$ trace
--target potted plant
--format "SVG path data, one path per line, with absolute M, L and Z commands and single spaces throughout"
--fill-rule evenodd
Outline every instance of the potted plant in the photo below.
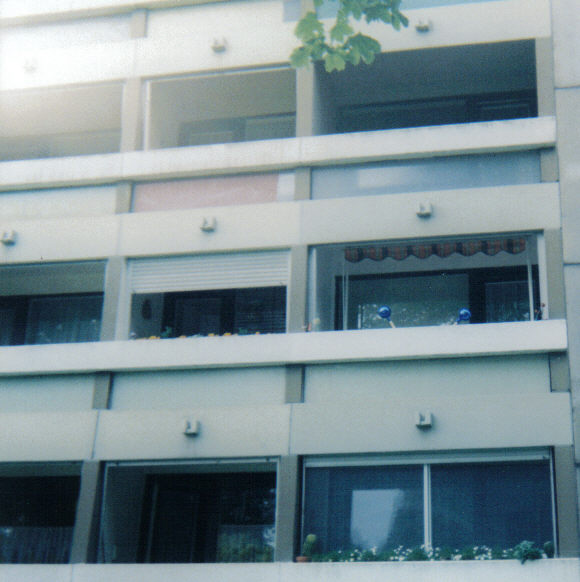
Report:
M 317 536 L 314 534 L 308 534 L 305 538 L 302 547 L 302 551 L 300 555 L 296 557 L 296 561 L 301 563 L 310 562 L 312 559 L 317 542 Z

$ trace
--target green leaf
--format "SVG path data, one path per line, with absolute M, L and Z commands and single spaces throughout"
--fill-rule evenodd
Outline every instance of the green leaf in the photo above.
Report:
M 298 23 L 295 30 L 295 35 L 304 42 L 307 42 L 320 36 L 324 36 L 324 29 L 322 24 L 318 19 L 314 12 L 308 12 Z
M 391 23 L 393 18 L 391 11 L 386 6 L 382 5 L 374 6 L 368 8 L 365 13 L 365 19 L 367 23 L 375 21 L 381 21 L 385 23 Z
M 310 62 L 311 55 L 311 51 L 302 46 L 297 48 L 291 53 L 290 58 L 290 63 L 292 67 L 297 68 L 301 68 L 307 66 Z
M 325 70 L 330 73 L 335 70 L 340 71 L 344 70 L 346 65 L 345 59 L 339 54 L 335 52 L 329 52 L 324 58 L 324 62 Z
M 370 64 L 374 61 L 375 55 L 381 51 L 380 43 L 371 37 L 359 33 L 349 38 L 349 45 L 352 47 L 357 49 L 361 58 L 365 63 Z
M 341 19 L 337 19 L 335 24 L 330 31 L 330 37 L 332 41 L 339 42 L 343 42 L 345 38 L 353 34 L 354 32 L 353 28 L 349 25 L 348 20 Z
M 352 15 L 356 20 L 360 20 L 366 9 L 366 2 L 363 0 L 340 0 L 341 7 L 346 17 L 347 16 Z
M 372 63 L 381 49 L 380 44 L 373 38 L 356 32 L 351 23 L 351 19 L 359 21 L 364 17 L 367 23 L 380 22 L 390 25 L 394 30 L 398 30 L 403 26 L 408 26 L 409 21 L 400 11 L 401 0 L 313 0 L 314 7 L 319 7 L 330 1 L 338 3 L 338 12 L 334 23 L 329 32 L 329 39 L 327 40 L 324 26 L 314 12 L 308 12 L 297 24 L 295 34 L 303 45 L 294 50 L 290 57 L 291 65 L 297 68 L 322 60 L 327 71 L 343 70 L 347 62 L 357 66 L 362 61 L 368 64 Z
M 360 52 L 356 46 L 350 46 L 347 50 L 346 54 L 346 58 L 348 62 L 356 66 L 357 65 L 359 64 L 361 60 L 361 56 Z

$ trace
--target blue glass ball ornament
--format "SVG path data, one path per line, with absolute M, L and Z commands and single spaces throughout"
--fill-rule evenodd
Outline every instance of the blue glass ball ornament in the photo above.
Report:
M 379 308 L 377 312 L 380 317 L 384 319 L 389 320 L 392 312 L 390 307 L 385 305 Z
M 471 318 L 471 314 L 470 310 L 466 308 L 463 308 L 459 310 L 459 312 L 457 322 L 464 321 L 469 321 Z

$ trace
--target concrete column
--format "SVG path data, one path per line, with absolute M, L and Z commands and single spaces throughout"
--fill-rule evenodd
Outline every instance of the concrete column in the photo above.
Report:
M 560 557 L 577 557 L 580 551 L 578 515 L 575 510 L 577 497 L 576 472 L 574 461 L 574 452 L 572 447 L 554 447 L 554 468 L 555 478 L 558 545 Z
M 144 109 L 142 105 L 143 99 L 142 79 L 138 78 L 129 78 L 125 82 L 122 101 L 121 124 L 121 135 L 120 152 L 127 152 L 143 149 L 143 129 L 144 125 L 143 114 Z
M 547 38 L 543 38 L 535 40 L 536 64 L 536 76 L 538 107 L 538 116 L 551 116 L 555 115 L 555 102 L 553 68 L 553 56 L 551 39 Z M 541 152 L 541 178 L 543 182 L 553 182 L 558 180 L 558 170 L 557 157 L 554 149 L 548 149 Z
M 95 379 L 93 397 L 93 409 L 107 409 L 109 405 L 112 382 L 112 373 L 95 373 Z
M 144 9 L 133 11 L 131 16 L 130 29 L 130 34 L 131 38 L 143 38 L 147 36 L 147 26 L 148 12 Z
M 557 319 L 564 318 L 566 314 L 564 282 L 564 274 L 562 260 L 562 234 L 560 230 L 544 230 L 544 237 L 546 256 L 546 262 L 545 266 L 546 272 L 547 291 L 549 306 L 549 315 L 550 319 Z
M 95 562 L 97 553 L 100 504 L 100 492 L 102 480 L 101 464 L 96 461 L 84 461 L 81 473 L 81 482 L 72 542 L 70 562 L 74 563 Z
M 277 512 L 275 560 L 285 562 L 293 561 L 296 555 L 299 541 L 300 488 L 301 476 L 301 464 L 298 456 L 284 456 L 279 460 L 277 482 Z
M 295 183 L 294 200 L 309 200 L 311 197 L 311 168 L 307 167 L 303 167 L 295 169 Z
M 308 262 L 308 250 L 307 246 L 297 246 L 291 248 L 290 255 L 291 273 L 287 292 L 288 294 L 287 303 L 288 307 L 287 320 L 287 332 L 300 332 L 305 330 L 306 318 L 307 284 Z
M 119 315 L 118 310 L 126 266 L 125 261 L 123 257 L 110 257 L 107 263 L 104 290 L 104 297 L 100 339 L 102 341 L 111 341 L 116 339 L 117 320 Z
M 315 123 L 314 114 L 315 73 L 313 68 L 304 68 L 297 70 L 296 87 L 297 94 L 296 99 L 296 133 L 297 137 L 301 137 L 314 135 L 314 127 Z
M 115 212 L 118 214 L 131 212 L 132 199 L 132 195 L 133 185 L 131 182 L 121 182 L 117 184 L 116 191 L 116 205 Z
M 565 478 L 569 480 L 567 486 L 572 487 L 574 476 L 580 474 L 580 307 L 578 300 L 580 293 L 580 176 L 578 158 L 580 143 L 580 62 L 577 57 L 580 47 L 580 38 L 577 32 L 580 21 L 580 3 L 576 0 L 551 0 L 554 62 L 555 107 L 557 124 L 557 147 L 561 202 L 564 274 L 568 335 L 568 350 L 575 444 L 573 455 L 576 464 L 574 472 L 573 463 L 566 458 L 566 471 L 557 472 L 557 494 L 564 499 L 558 502 L 559 520 L 565 520 L 568 534 L 562 535 L 561 550 L 562 555 L 578 555 L 580 490 L 576 487 L 574 504 L 572 492 L 565 488 Z M 576 542 L 572 541 L 574 526 L 567 521 L 576 518 Z M 555 458 L 563 463 L 564 452 Z
M 299 403 L 304 401 L 304 366 L 298 365 L 290 365 L 286 367 L 286 380 L 285 399 L 285 403 Z

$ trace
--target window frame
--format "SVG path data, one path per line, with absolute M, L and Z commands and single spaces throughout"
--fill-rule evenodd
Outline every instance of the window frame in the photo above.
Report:
M 108 522 L 107 516 L 109 488 L 112 477 L 110 471 L 119 468 L 141 470 L 143 480 L 146 481 L 148 476 L 173 475 L 208 475 L 247 473 L 272 473 L 275 478 L 276 498 L 274 508 L 274 556 L 275 556 L 278 534 L 277 526 L 280 500 L 279 495 L 279 458 L 226 458 L 224 459 L 197 459 L 157 461 L 110 461 L 105 464 L 100 507 L 100 524 L 97 546 L 97 562 L 104 564 L 121 563 L 107 557 L 108 550 L 103 525 Z M 137 539 L 131 541 L 134 545 L 134 559 L 127 563 L 156 563 L 143 561 L 143 516 L 148 504 L 146 485 L 140 495 L 137 514 L 138 524 Z M 200 563 L 221 563 L 216 561 Z
M 468 275 L 469 303 L 473 301 L 476 286 L 484 291 L 486 282 L 503 282 L 494 277 L 489 281 L 479 280 L 484 272 L 491 273 L 500 270 L 515 273 L 519 270 L 525 274 L 509 278 L 504 281 L 527 281 L 529 313 L 529 321 L 549 319 L 545 242 L 543 232 L 526 231 L 487 234 L 427 238 L 389 239 L 362 241 L 342 241 L 330 244 L 317 244 L 309 246 L 307 308 L 308 331 L 344 331 L 357 329 L 348 327 L 348 303 L 341 299 L 350 294 L 349 285 L 350 280 L 404 278 L 448 274 Z M 459 252 L 439 256 L 440 261 L 453 261 L 453 257 L 458 257 L 459 264 L 443 263 L 439 266 L 418 264 L 410 267 L 404 263 L 408 260 L 423 261 L 422 257 L 408 255 L 400 260 L 387 255 L 375 260 L 364 257 L 351 261 L 344 257 L 346 251 L 390 247 L 408 248 L 446 244 L 499 241 L 524 238 L 527 246 L 523 252 L 505 254 L 510 257 L 522 256 L 519 262 L 505 260 L 496 266 L 492 264 L 471 267 L 465 262 L 479 255 L 487 255 L 486 261 L 492 261 L 498 255 L 504 255 L 503 250 L 494 254 L 477 252 L 472 255 L 464 255 Z M 330 311 L 321 310 L 321 291 L 325 286 L 331 288 L 327 298 Z M 371 267 L 366 274 L 362 268 L 355 265 L 384 265 L 381 271 Z M 318 251 L 325 252 L 335 250 L 337 256 L 320 258 Z M 477 322 L 474 317 L 473 323 L 488 323 L 485 319 Z M 396 314 L 393 312 L 393 321 L 396 327 Z M 427 260 L 438 256 L 434 253 Z
M 430 470 L 432 465 L 476 464 L 544 461 L 548 461 L 552 531 L 552 538 L 558 554 L 557 520 L 554 473 L 554 462 L 552 450 L 548 447 L 538 447 L 521 450 L 511 449 L 500 451 L 493 450 L 458 452 L 443 452 L 428 454 L 412 453 L 369 455 L 310 456 L 303 459 L 301 486 L 301 507 L 300 512 L 301 520 L 300 537 L 302 541 L 307 533 L 305 529 L 306 499 L 306 471 L 310 468 L 325 468 L 381 466 L 386 468 L 399 465 L 423 467 L 423 545 L 427 548 L 433 547 L 432 517 L 432 498 Z

